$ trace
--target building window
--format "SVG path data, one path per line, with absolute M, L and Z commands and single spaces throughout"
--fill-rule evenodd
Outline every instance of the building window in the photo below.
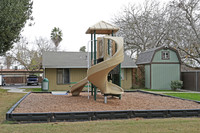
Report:
M 57 84 L 66 84 L 70 83 L 70 78 L 69 69 L 57 69 Z
M 170 55 L 169 51 L 162 51 L 162 59 L 165 60 L 169 60 L 170 59 Z

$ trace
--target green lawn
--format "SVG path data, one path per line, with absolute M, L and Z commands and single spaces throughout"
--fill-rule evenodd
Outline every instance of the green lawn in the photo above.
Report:
M 18 93 L 8 93 L 7 90 L 1 89 L 0 90 L 0 122 L 1 124 L 4 120 L 5 121 L 6 112 L 19 100 L 26 94 Z M 1 133 L 1 128 L 0 131 Z
M 177 97 L 186 99 L 200 101 L 200 93 L 165 93 L 163 94 Z
M 0 93 L 3 93 L 8 91 L 5 89 L 1 89 L 0 87 Z
M 139 119 L 123 120 L 101 121 L 79 122 L 69 122 L 51 123 L 47 123 L 25 124 L 1 124 L 0 128 L 1 132 L 2 133 L 13 133 L 11 132 L 18 133 L 56 133 L 54 132 L 61 133 L 153 133 L 199 133 L 200 131 L 200 118 L 173 118 L 171 119 Z
M 158 119 L 142 119 L 140 118 L 124 120 L 107 120 L 97 121 L 75 122 L 67 122 L 45 123 L 33 123 L 19 124 L 21 123 L 15 124 L 9 124 L 5 119 L 6 112 L 10 109 L 11 106 L 15 104 L 18 100 L 24 96 L 26 94 L 14 93 L 8 93 L 5 91 L 0 89 L 0 133 L 56 133 L 54 132 L 63 133 L 98 133 L 133 133 L 139 133 L 137 132 L 144 133 L 148 133 L 146 132 L 153 133 L 151 132 L 158 133 L 186 133 L 190 132 L 195 133 L 199 133 L 200 131 L 200 118 L 180 118 Z

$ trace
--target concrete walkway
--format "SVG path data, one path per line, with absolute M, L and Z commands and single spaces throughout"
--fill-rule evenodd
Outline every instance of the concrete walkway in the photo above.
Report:
M 18 93 L 29 93 L 27 92 L 23 92 L 26 90 L 24 89 L 19 89 L 22 88 L 41 88 L 41 86 L 32 86 L 18 85 L 8 85 L 6 86 L 1 86 L 0 88 L 8 90 L 7 92 Z
M 1 88 L 8 90 L 7 92 L 18 93 L 28 93 L 23 91 L 25 91 L 25 89 L 19 89 L 15 87 L 9 87 L 11 86 L 5 87 L 4 86 Z
M 173 91 L 175 92 L 171 91 L 167 92 L 169 91 L 145 91 L 147 92 L 160 94 L 169 93 L 200 93 L 200 92 L 196 91 L 186 90 L 182 90 L 182 89 L 178 91 Z

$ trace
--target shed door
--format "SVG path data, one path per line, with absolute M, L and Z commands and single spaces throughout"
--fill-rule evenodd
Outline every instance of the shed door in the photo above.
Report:
M 179 64 L 152 64 L 151 70 L 152 68 L 151 81 L 152 82 L 151 87 L 153 89 L 171 89 L 170 85 L 171 83 L 171 81 L 176 80 L 180 80 L 180 69 Z

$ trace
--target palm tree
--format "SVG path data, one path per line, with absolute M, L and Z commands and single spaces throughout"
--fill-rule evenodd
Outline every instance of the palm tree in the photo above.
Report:
M 86 46 L 82 46 L 79 50 L 79 52 L 86 52 Z
M 57 50 L 57 48 L 59 44 L 62 40 L 62 31 L 58 28 L 54 27 L 52 31 L 51 32 L 51 39 L 54 43 L 56 47 L 56 52 Z

